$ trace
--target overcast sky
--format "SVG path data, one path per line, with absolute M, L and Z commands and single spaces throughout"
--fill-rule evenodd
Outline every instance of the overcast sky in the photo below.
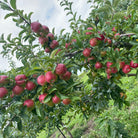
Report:
M 65 12 L 63 7 L 60 6 L 58 1 L 56 0 L 17 0 L 17 8 L 25 11 L 25 13 L 34 12 L 34 13 L 31 18 L 32 22 L 38 20 L 41 24 L 46 25 L 49 27 L 50 31 L 55 27 L 55 31 L 57 35 L 59 33 L 61 29 L 65 28 L 67 33 L 70 30 L 68 21 L 69 17 L 66 17 L 66 12 Z M 5 35 L 5 36 L 9 34 L 10 32 L 14 36 L 18 35 L 18 33 L 19 31 L 14 22 L 12 22 L 11 18 L 9 18 L 5 20 L 4 19 L 5 13 L 6 12 L 0 9 L 0 36 L 3 32 Z M 76 11 L 77 9 L 78 15 L 82 15 L 83 20 L 84 19 L 88 17 L 89 13 L 89 6 L 91 6 L 87 4 L 87 0 L 69 0 L 74 2 L 73 7 L 73 11 Z M 0 71 L 9 70 L 9 65 L 7 60 L 5 59 L 0 55 Z M 17 58 L 13 57 L 13 60 L 16 61 L 16 65 L 18 66 L 22 65 L 15 59 Z M 0 47 L 0 53 L 2 49 L 2 48 L 1 44 Z

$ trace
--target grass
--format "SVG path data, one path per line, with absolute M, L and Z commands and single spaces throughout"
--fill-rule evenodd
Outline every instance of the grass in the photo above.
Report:
M 135 77 L 124 77 L 121 79 L 122 83 L 120 86 L 126 91 L 127 96 L 127 100 L 130 104 L 130 106 L 125 106 L 125 104 L 121 110 L 120 110 L 116 107 L 113 106 L 113 102 L 111 100 L 110 105 L 110 106 L 107 111 L 106 109 L 98 118 L 94 118 L 92 115 L 87 122 L 81 114 L 76 114 L 75 112 L 69 111 L 63 119 L 65 123 L 65 125 L 72 134 L 73 138 L 109 138 L 108 134 L 107 136 L 108 129 L 108 125 L 106 120 L 106 123 L 99 123 L 101 122 L 98 120 L 105 119 L 109 120 L 110 119 L 111 119 L 117 127 L 116 127 L 123 135 L 123 137 L 121 138 L 137 138 L 138 136 L 138 79 L 135 79 Z M 60 132 L 56 130 L 54 131 L 51 137 L 46 137 L 49 138 L 62 138 Z M 45 131 L 42 131 L 39 136 L 39 137 L 36 138 L 46 138 Z M 65 130 L 63 130 L 63 133 L 69 138 L 69 136 Z M 74 119 L 73 117 L 70 121 L 69 119 L 69 116 L 71 116 L 74 115 Z

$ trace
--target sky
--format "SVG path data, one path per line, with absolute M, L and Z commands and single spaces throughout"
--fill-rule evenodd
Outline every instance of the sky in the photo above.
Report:
M 69 32 L 70 30 L 68 21 L 70 18 L 70 16 L 66 16 L 66 12 L 64 11 L 64 7 L 61 7 L 58 0 L 17 0 L 17 8 L 20 9 L 24 10 L 25 13 L 34 12 L 31 19 L 32 23 L 34 21 L 39 21 L 40 23 L 49 27 L 50 31 L 55 27 L 55 33 L 57 34 L 59 33 L 61 29 L 65 28 L 67 30 L 64 32 Z M 6 36 L 11 33 L 12 33 L 12 36 L 17 36 L 19 31 L 15 24 L 12 20 L 12 18 L 7 18 L 9 19 L 4 20 L 4 17 L 6 13 L 7 12 L 0 9 L 0 35 L 4 33 L 5 37 Z M 85 19 L 88 17 L 90 10 L 90 5 L 87 4 L 87 0 L 69 0 L 74 2 L 73 5 L 73 9 L 74 13 L 76 10 L 79 16 L 80 14 L 84 20 Z M 0 71 L 6 71 L 10 70 L 8 60 L 4 58 L 0 55 Z M 17 67 L 21 66 L 21 62 L 17 61 L 15 57 L 13 57 L 13 61 L 15 61 Z M 0 43 L 0 53 L 2 49 L 2 46 Z

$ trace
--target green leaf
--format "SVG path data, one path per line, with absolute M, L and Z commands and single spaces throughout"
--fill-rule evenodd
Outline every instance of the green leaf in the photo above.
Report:
M 36 111 L 37 115 L 41 117 L 40 108 L 41 107 L 36 106 Z
M 0 5 L 3 10 L 6 10 L 11 11 L 10 7 L 6 4 L 1 2 Z
M 16 17 L 17 15 L 17 13 L 13 12 L 14 13 L 5 14 L 7 15 L 3 18 L 6 19 L 11 16 L 12 16 Z
M 10 0 L 11 7 L 14 9 L 16 9 L 16 0 Z
M 45 103 L 49 102 L 51 100 L 52 96 L 53 95 L 49 95 L 45 97 L 44 102 Z

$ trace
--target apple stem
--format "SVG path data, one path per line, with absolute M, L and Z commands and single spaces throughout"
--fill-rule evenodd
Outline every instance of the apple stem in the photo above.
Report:
M 66 138 L 66 137 L 61 130 L 58 125 L 56 126 L 57 128 L 60 132 L 64 138 Z

